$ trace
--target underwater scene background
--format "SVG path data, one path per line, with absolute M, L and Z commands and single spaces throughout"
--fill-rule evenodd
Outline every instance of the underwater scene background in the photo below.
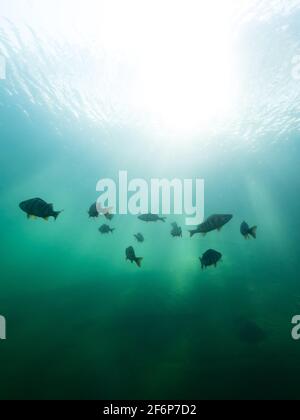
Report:
M 0 53 L 6 64 L 6 78 L 0 81 L 0 194 L 1 200 L 0 213 L 0 312 L 7 320 L 7 341 L 0 341 L 0 399 L 299 399 L 300 343 L 291 339 L 292 317 L 300 313 L 299 253 L 300 231 L 300 144 L 300 72 L 298 67 L 300 50 L 300 1 L 238 1 L 182 2 L 105 1 L 93 2 L 0 0 Z M 190 239 L 183 217 L 169 216 L 166 223 L 145 224 L 132 216 L 116 216 L 110 224 L 116 231 L 111 236 L 101 236 L 98 231 L 102 221 L 88 219 L 88 207 L 97 200 L 96 184 L 100 178 L 117 179 L 120 170 L 127 170 L 131 178 L 203 178 L 205 182 L 205 216 L 217 213 L 231 213 L 235 217 L 222 231 Z M 63 212 L 57 221 L 28 220 L 18 207 L 20 201 L 39 196 Z M 202 271 L 198 258 L 210 247 L 223 253 L 222 264 Z M 239 231 L 243 220 L 258 227 L 257 240 L 245 241 Z M 125 249 L 131 244 L 143 259 L 141 270 L 125 261 Z M 183 227 L 183 239 L 170 237 L 171 224 L 175 220 Z M 138 244 L 132 236 L 140 231 L 145 237 L 145 244 Z

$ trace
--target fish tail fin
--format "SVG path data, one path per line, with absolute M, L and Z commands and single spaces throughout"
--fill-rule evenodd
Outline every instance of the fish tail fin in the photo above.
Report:
M 166 217 L 164 217 L 160 218 L 161 221 L 165 223 L 167 219 Z
M 189 231 L 190 235 L 190 239 L 191 238 L 195 235 L 196 231 L 195 230 L 191 230 Z
M 53 213 L 53 216 L 56 221 L 59 216 L 64 210 L 60 211 L 58 211 Z
M 112 234 L 115 232 L 116 228 L 113 228 L 110 230 Z
M 255 240 L 257 237 L 257 231 L 258 227 L 256 226 L 252 227 L 249 231 L 249 233 Z
M 138 267 L 141 268 L 141 264 L 143 260 L 143 258 L 139 257 L 138 258 L 137 257 L 135 261 Z

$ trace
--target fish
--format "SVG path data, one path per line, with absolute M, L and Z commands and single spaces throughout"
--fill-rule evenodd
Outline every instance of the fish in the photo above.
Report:
M 240 230 L 243 237 L 244 235 L 245 239 L 249 239 L 252 236 L 255 240 L 257 237 L 257 231 L 258 227 L 256 226 L 255 226 L 251 228 L 249 226 L 246 222 L 242 222 Z
M 138 267 L 141 268 L 141 264 L 143 260 L 144 259 L 140 257 L 136 257 L 135 251 L 133 247 L 128 247 L 126 250 L 126 261 L 130 261 L 131 263 L 135 262 Z
M 62 212 L 63 211 L 54 211 L 53 206 L 53 204 L 49 204 L 47 203 L 43 200 L 39 198 L 34 198 L 20 203 L 19 206 L 22 211 L 26 213 L 28 218 L 41 218 L 45 220 L 47 220 L 51 217 L 52 217 L 56 220 L 58 217 Z
M 112 233 L 116 230 L 113 228 L 111 228 L 107 225 L 106 224 L 102 225 L 99 229 L 99 232 L 102 234 L 107 234 Z
M 200 261 L 202 266 L 202 269 L 204 269 L 208 267 L 213 266 L 217 267 L 218 262 L 221 261 L 222 258 L 222 254 L 214 250 L 210 249 L 204 253 L 202 257 L 199 258 Z
M 137 218 L 140 220 L 146 222 L 156 222 L 160 221 L 165 222 L 166 220 L 166 218 L 164 217 L 160 217 L 157 215 L 155 215 L 150 213 L 148 214 L 141 215 Z
M 266 340 L 267 340 L 268 336 L 267 332 L 260 327 L 256 322 L 245 319 L 246 320 L 241 321 L 239 326 L 238 324 L 237 332 L 237 336 L 240 341 L 245 343 L 247 344 L 256 345 L 261 343 Z
M 211 216 L 203 223 L 198 226 L 197 229 L 189 231 L 190 232 L 190 236 L 192 237 L 196 234 L 201 234 L 204 236 L 208 233 L 213 231 L 216 230 L 220 231 L 224 225 L 225 225 L 231 221 L 233 217 L 233 215 L 220 215 L 216 214 Z
M 91 205 L 90 208 L 88 212 L 90 218 L 97 218 L 99 217 L 99 213 L 97 209 L 97 204 L 95 203 Z
M 100 214 L 101 215 L 104 215 L 108 220 L 112 220 L 113 216 L 111 214 L 112 208 L 103 209 L 97 202 L 91 205 L 89 210 L 88 213 L 90 218 L 98 218 Z M 110 217 L 112 218 L 109 218 Z
M 144 236 L 140 233 L 139 233 L 135 235 L 134 236 L 139 243 L 143 243 L 145 239 L 144 240 Z
M 109 221 L 112 221 L 114 217 L 114 215 L 110 213 L 106 213 L 105 215 L 104 213 L 105 218 Z
M 171 225 L 173 228 L 171 232 L 171 236 L 176 237 L 182 237 L 182 228 L 177 225 L 177 223 L 172 223 L 172 225 Z

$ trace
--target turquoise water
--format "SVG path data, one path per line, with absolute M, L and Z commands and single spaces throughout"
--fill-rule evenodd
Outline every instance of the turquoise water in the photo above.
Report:
M 218 109 L 217 114 L 202 120 L 208 108 L 215 111 L 219 88 L 217 81 L 209 80 L 210 92 L 198 106 L 199 117 L 182 116 L 188 102 L 166 114 L 172 103 L 188 99 L 175 83 L 167 108 L 159 106 L 159 96 L 143 108 L 132 93 L 140 67 L 135 63 L 139 55 L 138 32 L 121 44 L 123 33 L 117 36 L 112 45 L 86 31 L 90 20 L 73 22 L 76 10 L 69 15 L 45 2 L 45 11 L 34 2 L 4 1 L 0 29 L 0 52 L 6 59 L 6 80 L 0 80 L 0 125 L 1 155 L 0 207 L 1 247 L 0 313 L 7 319 L 7 340 L 0 342 L 0 399 L 184 399 L 299 398 L 299 344 L 291 339 L 291 318 L 300 312 L 299 256 L 300 208 L 298 194 L 300 186 L 299 113 L 300 80 L 293 76 L 292 58 L 300 53 L 299 2 L 264 2 L 237 10 L 231 18 L 234 77 L 234 105 L 229 115 Z M 132 216 L 116 216 L 111 224 L 117 231 L 106 238 L 97 232 L 102 220 L 88 220 L 87 209 L 97 199 L 96 184 L 100 178 L 117 178 L 119 170 L 128 170 L 130 178 L 205 178 L 205 216 L 215 213 L 231 213 L 235 219 L 221 231 L 190 239 L 182 217 L 169 217 L 166 224 L 145 225 Z M 28 220 L 18 207 L 20 201 L 39 196 L 64 211 L 57 221 Z M 223 262 L 216 268 L 201 271 L 198 258 L 210 247 L 223 253 Z M 243 220 L 258 225 L 258 240 L 245 241 L 238 231 Z M 125 261 L 125 248 L 133 244 L 137 254 L 145 259 L 141 270 Z M 239 331 L 250 322 L 255 323 L 264 333 L 262 338 L 254 342 Z M 176 240 L 170 237 L 171 223 L 176 220 L 184 229 L 184 238 Z M 141 231 L 147 240 L 138 245 L 132 236 Z M 61 32 L 57 32 L 53 16 L 58 16 Z M 153 64 L 160 75 L 162 62 Z M 130 1 L 128 17 L 135 10 Z M 168 99 L 169 89 L 160 94 Z M 168 22 L 163 15 L 161 19 L 167 28 Z M 199 58 L 209 60 L 207 52 Z

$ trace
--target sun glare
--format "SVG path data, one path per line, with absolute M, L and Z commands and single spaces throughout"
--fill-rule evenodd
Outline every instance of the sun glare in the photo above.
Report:
M 215 15 L 216 11 L 207 7 L 199 6 L 194 9 L 189 9 L 187 14 L 179 7 L 169 20 L 167 12 L 162 14 L 161 22 L 155 24 L 155 34 L 152 38 L 150 44 L 141 43 L 140 54 L 140 69 L 134 99 L 140 108 L 149 115 L 150 120 L 157 120 L 162 128 L 179 134 L 186 133 L 194 133 L 205 129 L 215 121 L 219 121 L 229 116 L 234 104 L 234 98 L 236 90 L 234 72 L 234 57 L 231 45 L 230 32 L 226 21 Z
M 121 98 L 135 114 L 142 119 L 145 125 L 153 126 L 174 134 L 195 134 L 206 129 L 216 122 L 226 120 L 234 106 L 237 87 L 232 36 L 230 22 L 234 0 L 212 0 L 207 2 L 196 0 L 156 0 L 148 1 L 134 0 L 122 1 L 118 0 L 102 1 L 87 0 L 84 6 L 69 9 L 75 14 L 70 16 L 70 20 L 80 22 L 80 33 L 84 33 L 86 38 L 91 38 L 110 55 L 121 55 L 127 68 L 134 69 L 128 98 Z
M 181 138 L 186 134 L 193 136 L 206 131 L 229 118 L 236 103 L 238 85 L 231 20 L 233 9 L 242 0 L 212 0 L 208 1 L 192 0 L 88 0 L 74 4 L 71 0 L 53 0 L 52 11 L 47 12 L 48 24 L 42 20 L 43 25 L 51 31 L 51 36 L 81 47 L 79 51 L 91 51 L 95 59 L 95 69 L 91 68 L 87 70 L 88 74 L 81 73 L 78 78 L 90 81 L 91 86 L 87 87 L 87 98 L 99 98 L 99 103 L 115 104 L 116 98 L 122 106 L 112 106 L 111 109 L 123 109 L 124 113 L 147 128 L 152 128 Z M 98 56 L 104 57 L 109 64 L 104 67 L 101 60 L 96 61 Z M 35 2 L 35 11 L 42 7 L 41 2 Z M 109 117 L 115 122 L 114 115 Z M 103 86 L 108 88 L 104 91 Z
M 177 134 L 188 133 L 192 134 L 205 129 L 216 121 L 221 121 L 227 118 L 234 105 L 236 85 L 234 56 L 230 26 L 230 10 L 226 10 L 231 2 L 220 1 L 204 2 L 191 0 L 187 1 L 166 0 L 153 2 L 131 1 L 122 4 L 112 1 L 111 6 L 105 5 L 101 28 L 97 36 L 109 50 L 121 49 L 128 60 L 136 65 L 136 77 L 130 97 L 131 106 L 143 116 L 143 120 L 151 124 L 156 123 L 160 128 Z

